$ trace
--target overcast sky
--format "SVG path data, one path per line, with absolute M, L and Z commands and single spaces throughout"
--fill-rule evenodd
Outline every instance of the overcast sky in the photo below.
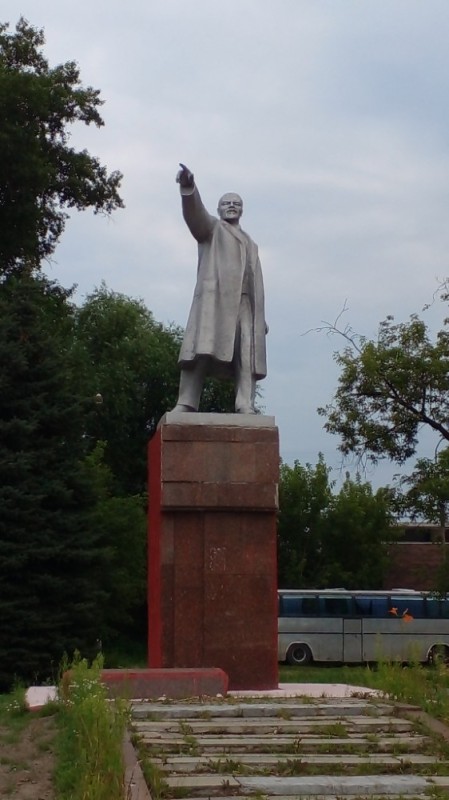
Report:
M 78 0 L 75 5 L 56 0 L 3 0 L 1 18 L 14 26 L 21 14 L 46 33 L 46 54 L 52 66 L 63 61 L 77 60 L 83 82 L 102 90 L 104 129 L 74 128 L 72 143 L 86 148 L 110 168 L 124 172 L 122 195 L 127 206 L 109 220 L 84 212 L 71 217 L 48 274 L 66 286 L 77 283 L 79 301 L 104 279 L 109 288 L 144 300 L 158 321 L 185 325 L 196 277 L 196 244 L 183 223 L 175 177 L 179 160 L 191 167 L 207 208 L 214 214 L 219 195 L 236 190 L 245 199 L 242 225 L 259 245 L 266 290 L 269 374 L 262 384 L 265 413 L 276 416 L 284 460 L 315 463 L 320 450 L 338 478 L 341 462 L 337 438 L 326 434 L 316 408 L 331 401 L 339 376 L 331 354 L 344 343 L 320 333 L 304 333 L 337 316 L 346 301 L 345 321 L 361 334 L 376 336 L 378 324 L 389 313 L 401 322 L 431 299 L 439 281 L 449 274 L 449 0 L 226 0 Z M 388 481 L 396 469 L 385 465 L 368 476 L 377 485 Z M 445 312 L 436 304 L 426 316 L 435 326 Z M 426 452 L 431 456 L 436 442 L 428 440 Z

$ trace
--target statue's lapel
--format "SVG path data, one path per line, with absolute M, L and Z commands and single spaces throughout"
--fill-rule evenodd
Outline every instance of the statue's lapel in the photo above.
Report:
M 246 245 L 247 241 L 247 238 L 240 228 L 238 228 L 234 225 L 232 225 L 223 220 L 222 219 L 222 224 L 228 232 L 232 234 L 241 244 Z
M 222 220 L 221 223 L 229 233 L 236 238 L 241 246 L 242 258 L 244 258 L 244 253 L 246 252 L 252 269 L 254 269 L 258 258 L 258 247 L 249 236 L 240 228 L 230 224 Z

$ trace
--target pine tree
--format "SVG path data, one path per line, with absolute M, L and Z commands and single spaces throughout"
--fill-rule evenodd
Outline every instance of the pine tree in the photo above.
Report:
M 22 273 L 5 279 L 0 285 L 0 688 L 7 688 L 16 675 L 25 680 L 41 679 L 57 669 L 62 654 L 80 648 L 84 654 L 93 649 L 101 631 L 101 611 L 103 603 L 100 580 L 105 553 L 86 523 L 95 501 L 84 463 L 87 441 L 83 434 L 86 417 L 90 412 L 91 401 L 77 394 L 76 377 L 69 366 L 72 314 L 67 292 L 49 281 Z

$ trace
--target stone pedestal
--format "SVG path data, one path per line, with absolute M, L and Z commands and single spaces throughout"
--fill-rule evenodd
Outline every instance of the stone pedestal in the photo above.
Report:
M 277 650 L 277 604 L 276 521 L 279 460 L 278 434 L 273 418 L 256 415 L 182 414 L 172 412 L 165 415 L 149 447 L 149 666 L 153 668 L 170 667 L 184 668 L 219 667 L 228 674 L 231 689 L 268 689 L 278 687 Z

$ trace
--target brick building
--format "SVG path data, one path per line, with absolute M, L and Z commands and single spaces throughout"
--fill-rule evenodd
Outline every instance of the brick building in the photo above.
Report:
M 435 525 L 424 524 L 420 525 L 404 525 L 404 535 L 399 542 L 390 546 L 389 550 L 390 562 L 384 585 L 385 589 L 400 588 L 407 588 L 419 590 L 432 590 L 436 588 L 437 577 L 438 571 L 443 562 L 445 551 L 445 546 L 442 541 L 441 528 Z M 449 527 L 445 531 L 445 541 L 449 544 Z

